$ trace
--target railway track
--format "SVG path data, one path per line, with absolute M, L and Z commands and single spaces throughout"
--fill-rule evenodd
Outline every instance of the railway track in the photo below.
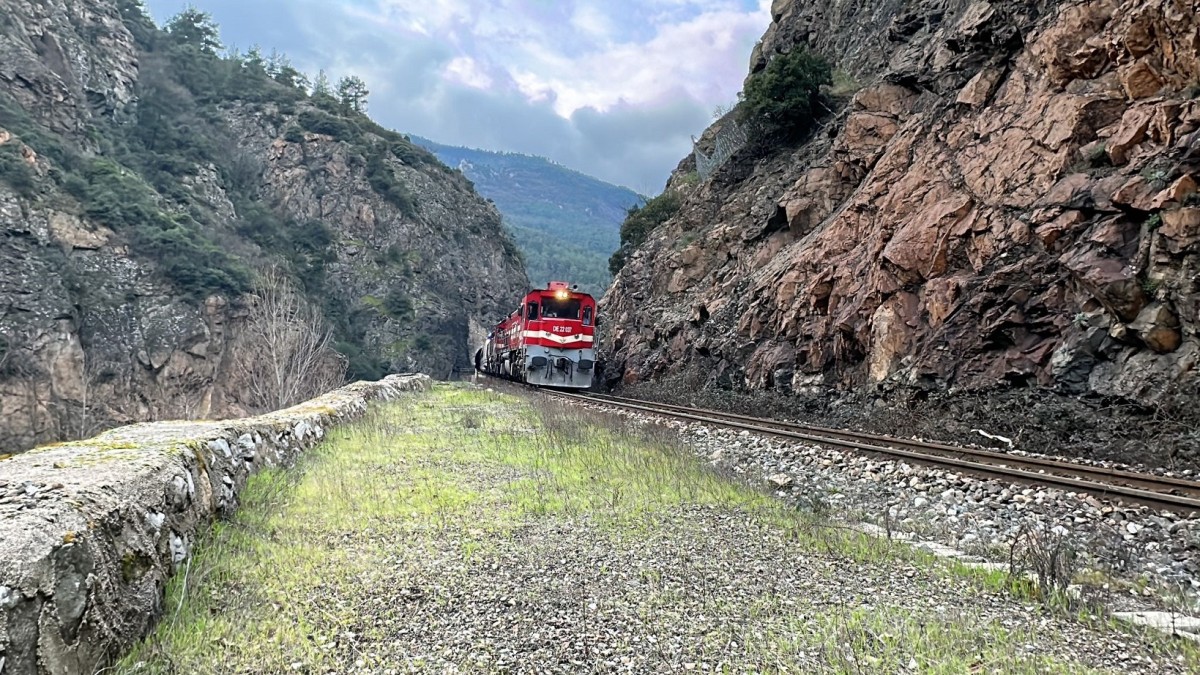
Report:
M 815 426 L 603 395 L 548 392 L 553 396 L 764 434 L 839 448 L 903 459 L 917 463 L 947 468 L 978 477 L 1053 487 L 1178 513 L 1200 513 L 1200 482 L 1037 457 L 1023 456 L 981 449 L 912 440 Z

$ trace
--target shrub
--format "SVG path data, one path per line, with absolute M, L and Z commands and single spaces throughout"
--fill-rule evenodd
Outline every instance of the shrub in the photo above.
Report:
M 371 188 L 386 201 L 410 217 L 416 217 L 417 213 L 415 196 L 397 179 L 394 172 L 385 160 L 382 154 L 377 148 L 373 148 L 368 157 L 366 167 L 367 175 Z
M 213 293 L 239 295 L 249 290 L 249 273 L 204 237 L 192 229 L 183 225 L 177 225 L 168 229 L 160 230 L 145 228 L 135 232 L 135 242 L 157 259 L 164 274 L 188 297 L 194 300 L 200 300 Z
M 352 143 L 360 138 L 361 133 L 354 123 L 347 119 L 339 117 L 317 110 L 303 110 L 297 117 L 298 124 L 305 130 L 310 132 L 330 136 L 338 140 Z
M 816 124 L 818 107 L 821 103 L 821 86 L 833 84 L 831 67 L 824 59 L 803 49 L 796 49 L 791 52 L 775 57 L 764 70 L 753 75 L 746 83 L 740 108 L 744 120 L 754 122 L 767 135 L 797 138 L 809 132 Z
M 405 262 L 406 256 L 405 248 L 398 243 L 394 243 L 383 249 L 377 252 L 374 257 L 375 264 L 382 266 L 398 266 Z
M 856 79 L 848 73 L 842 70 L 836 70 L 832 72 L 832 79 L 829 91 L 829 95 L 834 98 L 847 98 L 852 96 L 858 92 L 862 87 Z
M 155 192 L 135 174 L 120 166 L 106 160 L 93 160 L 86 171 L 87 187 L 83 198 L 84 211 L 92 219 L 126 235 L 136 251 L 157 261 L 164 274 L 189 298 L 198 300 L 212 293 L 240 294 L 249 289 L 249 273 L 214 244 L 198 228 L 198 224 L 188 216 L 173 216 L 161 208 Z
M 415 312 L 415 307 L 411 299 L 405 290 L 399 286 L 394 286 L 387 293 L 382 302 L 382 309 L 392 318 L 399 320 L 411 319 Z
M 110 161 L 99 159 L 92 161 L 86 170 L 85 177 L 88 187 L 85 193 L 84 212 L 92 219 L 117 231 L 127 231 L 131 228 L 142 227 L 156 227 L 162 230 L 171 226 L 170 218 L 159 208 L 154 191 L 132 172 Z
M 327 135 L 342 143 L 353 167 L 370 171 L 371 188 L 410 217 L 416 214 L 417 201 L 395 170 L 401 162 L 428 172 L 443 165 L 404 136 L 380 126 L 363 115 L 346 111 L 337 100 L 321 93 L 307 98 L 298 73 L 285 68 L 271 76 L 260 57 L 218 54 L 215 25 L 205 16 L 189 10 L 182 15 L 200 26 L 173 21 L 174 33 L 160 31 L 145 11 L 143 0 L 115 0 L 120 17 L 139 47 L 138 104 L 131 119 L 100 116 L 81 134 L 64 137 L 47 129 L 7 93 L 0 91 L 0 119 L 5 127 L 46 160 L 49 180 L 40 180 L 19 155 L 20 143 L 0 148 L 0 182 L 30 196 L 53 183 L 76 200 L 83 215 L 116 231 L 136 258 L 149 260 L 185 299 L 199 299 L 215 292 L 233 295 L 249 289 L 250 265 L 286 260 L 289 271 L 335 326 L 340 350 L 350 358 L 353 376 L 377 378 L 384 372 L 385 361 L 370 353 L 368 334 L 380 314 L 412 315 L 412 302 L 398 289 L 369 308 L 334 297 L 327 287 L 327 269 L 334 258 L 334 234 L 320 221 L 291 221 L 271 201 L 264 201 L 262 166 L 238 147 L 227 121 L 230 110 L 257 111 L 262 125 L 274 124 L 289 142 L 302 142 L 306 131 Z M 224 229 L 225 222 L 180 178 L 196 175 L 198 166 L 214 165 L 238 216 L 235 237 Z M 413 261 L 398 248 L 383 257 L 399 266 L 386 272 L 396 278 L 412 274 Z M 0 11 L 0 25 L 9 18 Z
M 364 350 L 360 344 L 352 341 L 341 341 L 334 344 L 334 349 L 347 358 L 347 380 L 352 381 L 376 381 L 382 378 L 386 373 L 386 368 L 383 362 L 379 357 Z
M 526 266 L 526 258 L 523 251 L 517 244 L 508 230 L 502 229 L 499 235 L 499 241 L 504 252 L 510 259 L 518 262 L 522 267 Z
M 0 91 L 0 118 L 3 122 L 2 126 L 20 138 L 23 143 L 31 148 L 41 156 L 49 159 L 64 170 L 69 171 L 77 169 L 80 164 L 79 154 L 60 136 L 46 129 L 36 122 L 16 100 L 9 97 L 7 93 Z
M 626 249 L 622 248 L 613 253 L 609 260 L 608 266 L 611 275 L 616 276 L 625 265 L 627 261 L 628 253 Z
M 0 179 L 7 183 L 20 194 L 28 198 L 33 196 L 37 185 L 36 180 L 36 174 L 22 155 L 17 143 L 11 141 L 0 146 Z
M 621 243 L 639 247 L 653 230 L 675 215 L 680 210 L 681 202 L 678 194 L 674 192 L 666 192 L 650 200 L 642 207 L 635 206 L 627 211 L 627 216 L 621 227 Z
M 313 294 L 319 293 L 324 287 L 326 276 L 326 266 L 337 258 L 332 246 L 336 238 L 334 233 L 324 222 L 311 220 L 289 224 L 284 249 L 294 272 L 301 282 L 306 292 Z
M 643 205 L 630 208 L 620 230 L 620 249 L 610 258 L 609 265 L 610 271 L 615 275 L 624 265 L 630 252 L 646 241 L 652 231 L 677 214 L 681 206 L 681 200 L 677 193 L 668 191 L 650 200 Z
M 390 149 L 392 155 L 405 164 L 415 168 L 436 161 L 431 154 L 408 141 L 402 140 L 391 142 Z
M 1064 593 L 1078 570 L 1078 543 L 1065 534 L 1044 531 L 1028 526 L 1022 526 L 1010 544 L 1009 557 L 1009 573 L 1015 579 L 1024 578 L 1025 573 L 1031 573 L 1036 579 L 1035 593 L 1043 600 L 1051 600 L 1055 595 Z

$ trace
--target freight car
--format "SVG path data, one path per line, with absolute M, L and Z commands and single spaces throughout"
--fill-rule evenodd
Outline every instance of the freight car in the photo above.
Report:
M 486 341 L 475 353 L 475 368 L 482 373 L 545 387 L 584 389 L 591 386 L 596 372 L 596 350 L 595 333 L 599 320 L 595 299 L 564 282 L 551 282 L 547 288 L 534 290 L 526 295 L 518 309 L 491 330 Z

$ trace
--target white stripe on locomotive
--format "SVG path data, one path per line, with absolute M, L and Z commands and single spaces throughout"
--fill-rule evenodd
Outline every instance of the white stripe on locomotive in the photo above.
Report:
M 561 335 L 555 334 L 545 331 L 535 331 L 527 330 L 523 332 L 524 339 L 545 339 L 560 344 L 565 344 L 579 342 L 589 343 L 594 342 L 594 336 L 588 335 Z

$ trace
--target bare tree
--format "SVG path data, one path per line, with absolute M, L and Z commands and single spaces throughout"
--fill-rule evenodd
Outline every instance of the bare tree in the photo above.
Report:
M 246 403 L 260 410 L 277 410 L 299 403 L 332 390 L 343 383 L 347 365 L 345 359 L 332 348 L 332 334 L 321 314 L 294 289 L 285 275 L 276 268 L 269 268 L 259 279 L 244 331 L 243 366 L 248 383 L 245 391 Z

